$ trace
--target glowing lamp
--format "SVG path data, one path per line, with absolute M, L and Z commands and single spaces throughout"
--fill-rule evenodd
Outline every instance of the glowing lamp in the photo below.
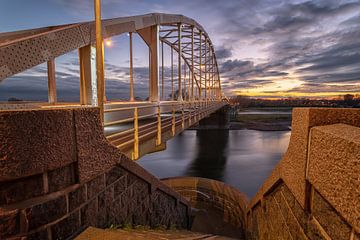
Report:
M 105 39 L 105 44 L 107 47 L 111 47 L 113 43 L 112 43 L 111 39 L 107 39 L 106 41 Z

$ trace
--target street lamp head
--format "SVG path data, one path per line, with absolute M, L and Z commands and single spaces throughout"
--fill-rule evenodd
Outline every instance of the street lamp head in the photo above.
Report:
M 111 39 L 106 39 L 105 41 L 105 45 L 108 47 L 111 47 L 113 43 Z

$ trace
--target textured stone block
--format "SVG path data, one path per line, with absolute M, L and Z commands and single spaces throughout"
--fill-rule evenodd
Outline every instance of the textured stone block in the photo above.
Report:
M 266 197 L 267 216 L 271 223 L 272 228 L 271 226 L 269 233 L 270 239 L 277 239 L 275 238 L 284 239 L 292 239 L 291 235 L 287 226 L 284 218 L 279 207 L 279 205 L 274 197 L 270 195 L 270 196 Z
M 354 239 L 352 240 L 360 240 L 360 233 L 354 233 Z
M 292 212 L 303 229 L 306 228 L 308 220 L 308 217 L 306 213 L 302 207 L 285 184 L 282 187 L 282 193 L 284 197 Z
M 79 217 L 79 213 L 80 212 L 76 211 L 64 219 L 52 226 L 51 225 L 52 239 L 62 240 L 63 239 L 67 239 L 75 234 L 81 230 L 80 226 Z
M 0 205 L 9 204 L 29 199 L 35 197 L 40 196 L 44 194 L 43 177 L 42 173 L 34 176 L 19 179 L 5 182 L 0 182 Z
M 57 198 L 31 207 L 21 211 L 25 220 L 28 224 L 29 230 L 35 229 L 45 224 L 49 223 L 58 219 L 65 215 L 67 211 L 67 207 L 66 198 L 64 195 Z
M 308 178 L 311 183 L 322 196 L 353 226 L 360 226 L 360 174 L 360 128 L 343 124 L 337 124 L 319 127 L 316 127 L 311 130 L 311 141 L 309 155 L 309 163 Z
M 351 232 L 351 228 L 329 203 L 316 191 L 314 191 L 313 203 L 313 207 L 312 212 L 314 216 L 332 239 L 349 239 Z
M 75 178 L 75 168 L 74 164 L 71 164 L 64 167 L 50 171 L 48 173 L 48 183 L 49 193 L 61 190 L 66 188 L 76 183 Z
M 114 198 L 114 192 L 113 185 L 108 187 L 107 187 L 105 191 L 101 192 L 98 197 L 98 210 L 100 214 L 105 216 L 105 220 L 106 224 L 108 224 L 110 220 L 111 216 L 112 206 Z
M 0 112 L 1 131 L 0 140 L 1 143 L 0 148 L 0 173 L 1 171 L 0 181 L 9 180 L 38 174 L 67 165 L 75 160 L 75 145 L 73 139 L 73 123 L 72 110 L 56 110 L 52 109 L 50 110 L 14 111 Z
M 125 175 L 115 182 L 114 187 L 114 197 L 117 198 L 119 196 L 126 190 L 127 186 L 127 176 Z
M 104 135 L 99 114 L 99 108 L 84 108 L 82 109 L 74 109 L 74 114 L 76 133 L 78 168 L 79 179 L 81 183 L 88 181 L 107 171 L 108 169 L 121 162 L 121 160 L 124 156 L 119 150 L 108 142 Z
M 86 197 L 85 186 L 82 186 L 71 192 L 70 191 L 68 195 L 69 203 L 69 211 L 71 212 L 82 204 L 84 204 L 86 201 Z
M 129 187 L 135 183 L 139 178 L 140 181 L 139 177 L 138 177 L 135 175 L 129 172 L 128 173 L 127 179 L 128 177 L 127 182 L 128 187 Z
M 81 208 L 81 225 L 82 227 L 93 226 L 97 226 L 98 210 L 98 199 L 96 198 L 86 204 L 85 206 Z
M 47 229 L 43 229 L 45 230 L 41 230 L 28 235 L 26 239 L 27 240 L 46 240 L 50 239 L 49 236 Z
M 2 209 L 0 209 L 0 239 L 7 237 L 12 236 L 18 233 L 19 233 L 20 229 L 19 222 L 19 217 L 18 210 L 6 211 Z
M 90 199 L 97 195 L 99 192 L 104 190 L 105 188 L 105 181 L 104 174 L 102 174 L 87 183 L 87 198 Z
M 324 235 L 323 231 L 320 230 L 320 227 L 318 223 L 313 219 L 309 219 L 309 220 L 305 229 L 306 235 L 310 238 L 308 239 L 315 240 L 326 240 L 330 239 L 328 237 Z
M 110 185 L 111 184 L 126 174 L 126 172 L 123 168 L 118 165 L 110 169 L 106 174 L 106 185 Z
M 275 198 L 281 211 L 283 217 L 291 235 L 293 239 L 306 240 L 307 238 L 301 226 L 292 212 L 286 201 L 284 196 L 283 195 L 282 191 L 277 191 L 274 195 Z

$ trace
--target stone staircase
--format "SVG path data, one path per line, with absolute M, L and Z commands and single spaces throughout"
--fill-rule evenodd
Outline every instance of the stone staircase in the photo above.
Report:
M 130 239 L 133 240 L 141 240 L 145 239 L 150 240 L 168 239 L 179 240 L 225 240 L 230 240 L 234 238 L 231 238 L 217 235 L 200 233 L 183 230 L 165 230 L 143 229 L 102 229 L 91 227 L 89 227 L 74 240 L 124 240 Z

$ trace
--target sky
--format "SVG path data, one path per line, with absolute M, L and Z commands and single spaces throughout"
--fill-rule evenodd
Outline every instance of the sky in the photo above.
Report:
M 156 12 L 182 14 L 194 19 L 202 25 L 208 33 L 215 47 L 221 76 L 223 92 L 228 96 L 237 95 L 246 95 L 256 97 L 332 97 L 351 93 L 356 94 L 360 93 L 360 0 L 320 0 L 306 1 L 294 0 L 288 1 L 272 0 L 159 0 L 102 0 L 102 18 L 111 18 Z M 2 0 L 0 11 L 0 32 L 10 31 L 93 20 L 93 0 Z M 125 34 L 113 39 L 113 47 L 105 49 L 107 92 L 108 98 L 127 98 L 129 86 L 128 65 L 128 38 Z M 0 101 L 13 97 L 42 100 L 47 97 L 46 78 L 46 65 L 42 65 L 0 82 Z M 77 52 L 73 52 L 56 59 L 58 95 L 60 99 L 73 100 L 79 95 L 78 64 Z M 135 95 L 146 99 L 148 73 L 146 45 L 137 37 L 135 41 Z M 168 67 L 165 76 L 169 78 Z

